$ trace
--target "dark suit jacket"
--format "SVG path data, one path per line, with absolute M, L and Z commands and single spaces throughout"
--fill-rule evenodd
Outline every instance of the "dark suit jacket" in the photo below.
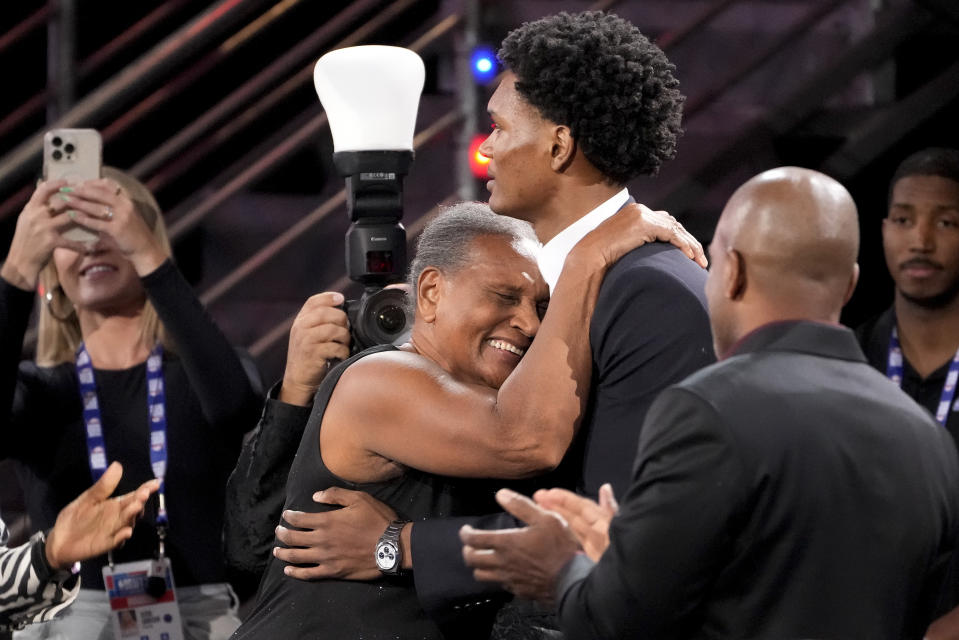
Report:
M 704 290 L 705 272 L 677 249 L 662 243 L 647 244 L 627 254 L 608 271 L 601 288 L 590 329 L 594 371 L 589 401 L 579 434 L 556 475 L 540 481 L 540 486 L 566 485 L 595 497 L 601 484 L 610 481 L 619 495 L 627 488 L 643 418 L 659 392 L 714 361 Z M 487 529 L 515 526 L 515 521 L 503 513 L 485 518 L 452 518 L 417 522 L 412 529 L 412 551 L 416 589 L 422 606 L 442 624 L 454 618 L 460 630 L 471 612 L 479 615 L 502 601 L 490 595 L 498 591 L 494 585 L 477 583 L 463 562 L 458 530 L 464 523 Z
M 568 638 L 820 638 L 867 639 L 921 638 L 928 623 L 959 524 L 958 467 L 952 439 L 914 402 L 866 362 L 851 330 L 815 323 L 784 323 L 765 326 L 744 339 L 731 357 L 696 374 L 662 394 L 651 408 L 643 429 L 632 484 L 610 529 L 611 545 L 595 567 L 581 556 L 566 566 L 558 591 L 562 626 Z

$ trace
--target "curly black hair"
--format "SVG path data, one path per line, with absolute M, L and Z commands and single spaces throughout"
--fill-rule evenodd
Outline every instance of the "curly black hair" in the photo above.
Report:
M 959 184 L 959 149 L 936 147 L 929 147 L 914 153 L 901 162 L 895 171 L 890 183 L 888 198 L 891 203 L 893 189 L 898 181 L 904 178 L 914 176 L 937 176 L 949 179 Z
M 684 97 L 673 74 L 675 68 L 662 51 L 630 23 L 615 15 L 602 12 L 585 12 L 574 14 L 564 12 L 521 25 L 509 33 L 502 43 L 498 56 L 502 63 L 517 76 L 516 90 L 548 120 L 568 127 L 587 159 L 612 181 L 621 184 L 637 176 L 657 174 L 662 162 L 674 156 L 677 137 L 682 133 L 681 120 Z

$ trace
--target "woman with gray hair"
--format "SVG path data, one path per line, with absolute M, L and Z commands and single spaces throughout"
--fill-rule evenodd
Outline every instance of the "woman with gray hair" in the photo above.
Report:
M 375 551 L 380 578 L 369 583 L 340 580 L 299 581 L 286 576 L 292 569 L 274 557 L 267 568 L 252 612 L 233 638 L 442 638 L 441 631 L 419 606 L 411 576 L 402 571 L 410 566 L 407 522 L 431 517 L 477 514 L 494 510 L 491 478 L 517 479 L 537 475 L 556 467 L 571 442 L 587 396 L 591 367 L 588 337 L 581 328 L 588 325 L 605 269 L 648 237 L 649 227 L 637 207 L 626 207 L 581 241 L 571 252 L 551 300 L 535 261 L 540 246 L 529 224 L 492 213 L 484 203 L 461 203 L 443 211 L 424 229 L 411 270 L 415 315 L 410 342 L 399 347 L 381 346 L 360 353 L 335 367 L 319 386 L 287 484 L 285 509 L 307 511 L 330 509 L 312 500 L 319 487 L 360 488 L 398 513 Z M 285 549 L 285 559 L 297 564 L 296 549 Z M 264 417 L 282 412 L 268 403 Z M 287 419 L 298 419 L 288 407 Z
M 425 227 L 418 239 L 415 255 L 410 265 L 407 282 L 410 292 L 415 292 L 420 274 L 429 266 L 451 273 L 461 269 L 469 263 L 471 245 L 476 236 L 487 235 L 512 237 L 515 250 L 529 252 L 531 246 L 537 251 L 540 243 L 531 225 L 524 221 L 493 213 L 485 202 L 466 201 L 447 207 Z M 409 299 L 415 315 L 415 295 Z

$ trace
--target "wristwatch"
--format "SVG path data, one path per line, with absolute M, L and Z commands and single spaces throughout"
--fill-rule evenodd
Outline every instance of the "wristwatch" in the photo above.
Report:
M 388 526 L 380 538 L 375 548 L 374 558 L 377 566 L 384 575 L 399 575 L 402 567 L 402 552 L 399 538 L 403 527 L 410 521 L 400 520 L 393 520 Z
M 54 582 L 63 583 L 79 574 L 81 566 L 79 562 L 75 562 L 70 568 L 62 569 L 54 569 L 49 563 L 46 552 L 47 533 L 42 530 L 34 534 L 31 539 L 34 543 L 34 547 L 32 551 L 32 562 L 35 570 L 41 580 L 45 579 Z

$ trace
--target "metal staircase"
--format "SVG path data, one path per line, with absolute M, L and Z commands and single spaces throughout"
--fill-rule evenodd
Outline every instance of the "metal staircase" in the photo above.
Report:
M 166 210 L 178 261 L 232 341 L 252 349 L 269 381 L 281 373 L 289 324 L 302 301 L 314 291 L 350 287 L 344 276 L 342 238 L 347 225 L 341 179 L 333 171 L 327 120 L 312 90 L 312 64 L 325 50 L 366 43 L 400 44 L 421 52 L 429 72 L 417 126 L 417 158 L 407 184 L 405 223 L 413 237 L 437 203 L 456 198 L 463 123 L 469 119 L 459 98 L 455 66 L 471 6 L 496 37 L 524 20 L 560 10 L 610 9 L 629 19 L 661 44 L 675 63 L 687 97 L 686 130 L 677 157 L 655 178 L 638 180 L 630 187 L 639 200 L 671 211 L 706 242 L 725 200 L 740 181 L 767 167 L 790 163 L 818 168 L 850 184 L 864 214 L 863 294 L 853 301 L 853 319 L 867 313 L 884 281 L 870 234 L 890 170 L 900 155 L 925 144 L 959 144 L 958 134 L 943 127 L 959 104 L 959 8 L 953 0 L 749 0 L 483 0 L 220 0 L 216 1 L 22 0 L 1 16 L 0 65 L 23 70 L 0 106 L 0 232 L 9 240 L 15 218 L 39 171 L 40 137 L 48 126 L 95 126 L 104 133 L 106 162 L 129 169 L 152 188 Z M 939 54 L 917 55 L 918 45 L 939 44 Z M 105 28 L 94 24 L 115 5 L 117 13 Z M 53 61 L 38 78 L 37 60 Z M 78 27 L 69 29 L 71 12 Z

